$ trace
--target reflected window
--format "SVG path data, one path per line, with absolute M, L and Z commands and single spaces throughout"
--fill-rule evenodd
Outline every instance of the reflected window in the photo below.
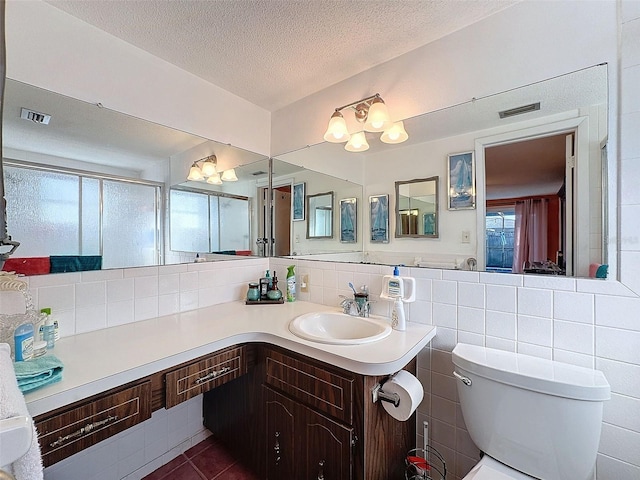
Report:
M 159 217 L 160 185 L 155 183 L 132 181 L 127 179 L 107 178 L 87 173 L 68 170 L 62 168 L 44 169 L 11 161 L 5 163 L 5 194 L 7 202 L 7 223 L 14 239 L 21 243 L 17 257 L 81 256 L 102 256 L 102 268 L 118 268 L 135 266 L 158 265 L 160 256 Z
M 169 203 L 170 241 L 170 247 L 172 251 L 190 252 L 228 252 L 242 250 L 250 250 L 250 203 L 248 198 L 222 195 L 216 192 L 200 192 L 176 189 L 171 189 Z
M 488 208 L 485 221 L 486 233 L 486 271 L 508 273 L 512 271 L 513 261 L 515 222 L 515 206 L 511 205 L 503 208 Z

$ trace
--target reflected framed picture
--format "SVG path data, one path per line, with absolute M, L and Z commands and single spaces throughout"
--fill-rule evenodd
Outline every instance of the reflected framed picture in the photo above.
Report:
M 448 155 L 448 162 L 447 166 L 448 178 L 448 210 L 475 209 L 476 204 L 475 185 L 475 169 L 474 156 L 473 152 L 465 152 L 461 153 L 453 154 Z
M 301 221 L 305 220 L 305 192 L 306 186 L 305 182 L 301 182 L 293 185 L 292 206 L 292 221 Z
M 424 213 L 423 216 L 423 235 L 435 236 L 437 235 L 436 220 L 436 213 Z
M 389 239 L 389 196 L 388 194 L 369 196 L 370 216 L 370 241 L 373 243 L 388 243 Z
M 348 198 L 340 200 L 340 242 L 345 243 L 357 243 L 357 198 Z

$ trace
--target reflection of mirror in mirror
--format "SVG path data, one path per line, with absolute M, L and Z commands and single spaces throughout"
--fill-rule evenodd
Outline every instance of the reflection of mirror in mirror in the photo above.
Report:
M 307 231 L 308 225 L 306 219 L 309 213 L 305 211 L 306 195 L 302 210 L 297 217 L 302 221 L 296 221 L 292 213 L 291 201 L 283 210 L 279 216 L 276 202 L 273 209 L 273 224 L 274 254 L 278 256 L 301 255 L 312 255 L 331 252 L 340 252 L 344 254 L 361 253 L 363 243 L 362 236 L 357 233 L 362 231 L 362 215 L 356 215 L 355 236 L 355 242 L 341 242 L 338 234 L 331 238 L 307 238 Z M 331 175 L 308 169 L 301 165 L 297 158 L 302 157 L 309 159 L 307 150 L 312 150 L 319 154 L 318 161 L 312 164 L 319 168 L 325 166 L 328 162 L 320 160 L 328 158 L 326 152 L 321 154 L 323 148 L 307 148 L 282 155 L 277 159 L 273 159 L 273 186 L 274 192 L 279 192 L 283 189 L 291 190 L 297 185 L 304 185 L 306 193 L 312 195 L 322 192 L 332 191 L 336 200 L 356 198 L 357 204 L 362 205 L 362 198 L 363 188 L 360 184 Z
M 438 182 L 439 178 L 435 176 L 429 178 L 395 182 L 396 198 L 396 237 L 419 237 L 438 238 Z
M 333 238 L 333 205 L 334 193 L 331 192 L 312 195 L 307 195 L 307 238 Z
M 264 156 L 149 122 L 9 79 L 6 83 L 3 118 L 3 160 L 6 166 L 8 219 L 12 236 L 23 244 L 13 257 L 51 261 L 50 256 L 99 257 L 103 268 L 118 268 L 194 261 L 192 250 L 171 250 L 169 242 L 167 217 L 160 206 L 168 204 L 168 192 L 164 191 L 164 186 L 182 184 L 190 188 L 250 199 L 255 197 L 257 182 L 267 183 L 268 167 Z M 216 186 L 200 182 L 184 182 L 193 162 L 213 154 L 217 155 L 219 170 L 235 167 L 239 181 Z M 218 249 L 205 249 L 199 253 L 223 250 L 234 251 L 255 251 L 245 228 L 242 241 L 225 241 L 228 222 L 221 222 L 220 227 L 221 242 Z M 21 119 L 22 108 L 52 115 L 48 126 Z M 257 213 L 253 202 L 251 212 L 246 213 L 252 222 L 250 232 L 257 232 Z M 51 273 L 44 267 L 36 273 Z

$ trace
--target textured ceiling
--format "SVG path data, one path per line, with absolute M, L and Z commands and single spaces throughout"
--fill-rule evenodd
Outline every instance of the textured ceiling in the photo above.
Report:
M 174 0 L 47 0 L 50 4 L 92 25 L 270 111 L 274 111 L 320 90 L 465 27 L 514 4 L 519 0 Z

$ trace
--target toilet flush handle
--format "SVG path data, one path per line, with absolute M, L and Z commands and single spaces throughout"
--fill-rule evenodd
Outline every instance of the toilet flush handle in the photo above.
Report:
M 472 380 L 469 378 L 465 376 L 461 375 L 454 370 L 453 373 L 454 377 L 458 379 L 467 386 L 471 386 L 472 384 Z

